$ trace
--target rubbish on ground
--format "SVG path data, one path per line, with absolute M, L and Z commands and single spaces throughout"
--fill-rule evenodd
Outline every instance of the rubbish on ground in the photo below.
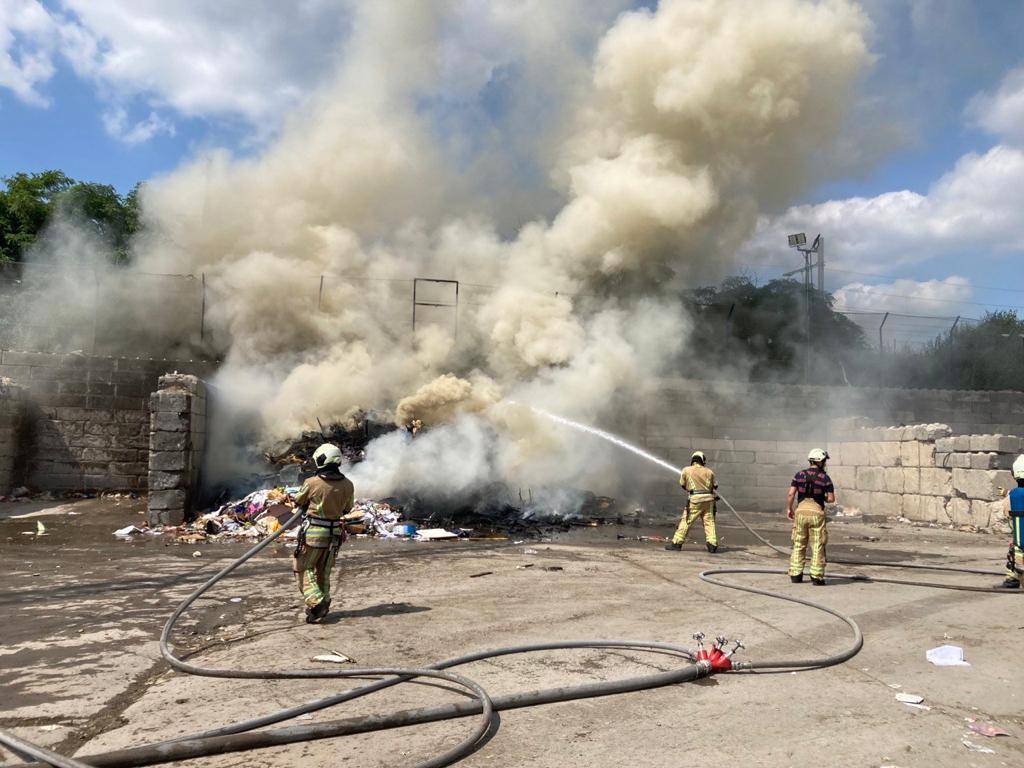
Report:
M 990 748 L 975 744 L 963 737 L 962 744 L 968 749 L 975 752 L 989 754 L 995 754 L 994 750 Z
M 621 534 L 616 534 L 616 540 L 644 541 L 657 542 L 667 542 L 671 540 L 668 537 L 652 535 L 649 536 L 643 535 L 630 536 Z
M 143 533 L 142 529 L 134 525 L 129 525 L 114 531 L 113 535 L 117 537 L 122 537 L 126 538 L 134 535 Z
M 918 709 L 927 711 L 931 711 L 931 707 L 927 705 L 918 703 L 905 703 L 906 706 Z
M 344 654 L 337 652 L 332 652 L 327 654 L 322 654 L 314 656 L 311 660 L 319 662 L 345 664 L 348 663 L 355 663 L 355 660 Z
M 230 597 L 230 602 L 234 603 L 238 603 L 242 602 L 242 598 L 240 597 L 232 597 L 231 599 Z
M 526 569 L 534 567 L 535 564 L 531 563 L 527 563 L 529 564 L 522 564 L 517 566 L 517 569 Z
M 417 534 L 417 527 L 413 524 L 399 524 L 394 526 L 393 533 L 397 536 L 411 537 Z
M 459 538 L 457 533 L 438 528 L 433 529 L 420 529 L 416 534 L 416 539 L 421 540 L 431 541 L 438 540 L 455 539 Z
M 898 689 L 902 687 L 902 685 L 900 684 L 888 684 L 888 688 L 889 687 L 893 689 Z
M 493 575 L 494 571 L 484 571 L 486 572 L 481 572 L 469 575 L 469 578 L 476 578 L 485 576 L 489 575 Z
M 919 704 L 923 702 L 923 697 L 918 695 L 906 693 L 896 693 L 895 698 L 899 701 L 908 704 Z
M 202 552 L 198 550 L 194 551 L 193 550 L 192 557 L 195 558 L 200 557 L 202 556 Z
M 565 567 L 559 566 L 543 566 L 541 570 L 548 571 L 563 571 Z
M 50 724 L 48 725 L 39 726 L 39 730 L 47 732 L 50 732 L 58 730 L 64 726 L 56 724 Z
M 537 554 L 537 550 L 531 548 L 527 548 L 522 551 L 522 553 L 528 555 L 532 555 Z
M 47 535 L 46 533 L 46 529 L 44 525 L 41 521 L 37 521 L 37 526 L 36 535 L 39 536 Z
M 936 648 L 931 649 L 926 652 L 926 657 L 929 662 L 937 666 L 970 666 L 970 663 L 965 661 L 962 647 L 950 645 L 943 645 Z
M 1010 736 L 1009 733 L 991 724 L 973 721 L 968 723 L 968 728 L 976 733 L 987 737 Z

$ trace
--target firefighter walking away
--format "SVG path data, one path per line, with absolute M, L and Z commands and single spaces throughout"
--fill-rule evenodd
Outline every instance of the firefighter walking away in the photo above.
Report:
M 691 457 L 691 465 L 683 469 L 679 482 L 682 488 L 689 494 L 687 504 L 683 511 L 679 524 L 670 544 L 664 548 L 668 550 L 680 551 L 690 527 L 699 517 L 702 521 L 705 533 L 707 551 L 713 553 L 717 551 L 718 541 L 715 523 L 715 507 L 717 483 L 714 472 L 706 466 L 706 457 L 702 451 L 695 451 Z
M 354 485 L 341 471 L 342 453 L 337 446 L 324 443 L 314 453 L 312 458 L 317 472 L 305 481 L 296 497 L 296 508 L 301 508 L 304 513 L 299 532 L 293 567 L 306 608 L 306 623 L 316 623 L 327 615 L 331 602 L 331 576 L 339 548 L 346 537 L 342 518 L 352 509 L 354 498 Z
M 1009 518 L 1011 534 L 1011 540 L 1007 556 L 1005 580 L 998 586 L 1005 588 L 1017 588 L 1021 586 L 1022 574 L 1024 574 L 1024 455 L 1020 455 L 1014 462 L 1012 466 L 1012 473 L 1017 485 L 1007 495 L 1005 510 Z
M 825 503 L 833 504 L 835 500 L 834 486 L 825 469 L 829 454 L 821 449 L 812 449 L 808 455 L 809 467 L 796 473 L 789 489 L 786 509 L 788 518 L 793 520 L 791 562 L 788 573 L 792 582 L 797 583 L 802 582 L 805 555 L 809 544 L 811 549 L 810 577 L 813 584 L 820 586 L 825 584 L 827 532 L 825 510 Z

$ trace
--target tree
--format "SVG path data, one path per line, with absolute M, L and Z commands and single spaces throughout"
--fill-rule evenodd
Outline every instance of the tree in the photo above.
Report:
M 20 261 L 57 215 L 78 226 L 86 228 L 102 242 L 109 246 L 112 262 L 121 263 L 128 261 L 128 243 L 139 227 L 138 185 L 125 196 L 120 196 L 113 186 L 73 180 L 58 169 L 33 174 L 19 173 L 3 179 L 5 187 L 0 193 L 0 261 Z

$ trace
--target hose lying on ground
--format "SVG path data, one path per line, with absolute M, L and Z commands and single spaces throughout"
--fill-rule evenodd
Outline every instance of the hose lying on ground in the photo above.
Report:
M 388 729 L 478 715 L 478 723 L 468 736 L 441 754 L 415 764 L 419 768 L 446 766 L 468 755 L 486 743 L 497 711 L 654 688 L 694 680 L 712 673 L 707 661 L 697 661 L 690 649 L 667 643 L 625 640 L 573 641 L 514 646 L 464 655 L 421 668 L 376 667 L 335 670 L 305 669 L 258 671 L 208 668 L 191 664 L 176 656 L 169 643 L 178 618 L 202 595 L 275 540 L 300 518 L 298 512 L 282 527 L 221 570 L 182 601 L 165 623 L 160 640 L 161 653 L 173 669 L 195 675 L 233 679 L 323 679 L 382 677 L 372 683 L 280 711 L 184 737 L 78 758 L 66 758 L 0 730 L 0 743 L 24 758 L 60 768 L 86 768 L 93 766 L 128 768 Z M 611 648 L 674 653 L 689 662 L 677 670 L 613 681 L 535 690 L 493 697 L 472 680 L 445 670 L 468 663 L 505 655 L 574 648 Z M 259 731 L 253 730 L 337 705 L 401 683 L 421 678 L 431 678 L 451 683 L 468 692 L 470 701 Z M 717 579 L 722 574 L 780 574 L 786 571 L 752 568 L 703 570 L 699 577 L 708 583 L 792 602 L 828 613 L 847 624 L 853 634 L 853 643 L 843 651 L 820 658 L 735 662 L 734 670 L 816 669 L 841 663 L 856 655 L 863 646 L 863 634 L 853 618 L 814 601 Z M 859 575 L 832 574 L 838 578 L 986 592 L 1006 592 L 1011 590 L 872 578 Z M 989 571 L 952 567 L 842 560 L 833 562 L 878 567 L 908 568 L 990 575 Z M 720 497 L 740 523 L 759 540 L 781 555 L 789 555 L 750 527 L 724 497 Z

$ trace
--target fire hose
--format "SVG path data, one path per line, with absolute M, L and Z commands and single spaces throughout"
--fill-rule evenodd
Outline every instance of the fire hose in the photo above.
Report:
M 264 671 L 208 668 L 189 663 L 175 654 L 170 641 L 176 623 L 196 600 L 298 522 L 301 513 L 296 513 L 280 528 L 219 571 L 184 599 L 167 620 L 160 636 L 160 653 L 173 669 L 198 676 L 251 680 L 383 678 L 359 687 L 248 720 L 165 741 L 76 758 L 65 757 L 0 729 L 0 743 L 30 763 L 7 768 L 50 765 L 59 768 L 130 768 L 409 726 L 465 717 L 478 717 L 470 734 L 444 752 L 415 764 L 417 768 L 436 768 L 451 764 L 479 749 L 490 737 L 495 712 L 566 701 L 637 691 L 692 681 L 715 673 L 793 669 L 809 670 L 840 664 L 856 655 L 863 646 L 863 634 L 853 617 L 814 601 L 715 578 L 725 574 L 780 574 L 786 571 L 758 568 L 709 569 L 698 574 L 702 580 L 718 586 L 779 599 L 822 611 L 844 622 L 854 635 L 852 644 L 840 652 L 819 658 L 748 661 L 730 660 L 740 643 L 729 653 L 722 652 L 722 641 L 707 652 L 702 645 L 702 635 L 695 635 L 700 649 L 697 653 L 677 644 L 630 640 L 582 640 L 512 646 L 462 655 L 421 668 L 371 667 L 340 670 L 301 669 Z M 674 654 L 689 662 L 675 670 L 618 680 L 541 689 L 493 697 L 473 680 L 447 670 L 472 662 L 522 653 L 584 648 L 623 649 Z M 471 700 L 461 702 L 259 731 L 254 730 L 353 700 L 384 689 L 421 678 L 443 681 L 463 689 Z M 1012 590 L 869 577 L 859 574 L 831 574 L 838 579 L 987 592 L 1008 592 Z M 847 560 L 835 560 L 842 564 L 993 575 L 990 571 L 954 567 Z M 724 497 L 720 497 L 738 521 L 760 541 L 780 555 L 790 555 L 754 530 Z

